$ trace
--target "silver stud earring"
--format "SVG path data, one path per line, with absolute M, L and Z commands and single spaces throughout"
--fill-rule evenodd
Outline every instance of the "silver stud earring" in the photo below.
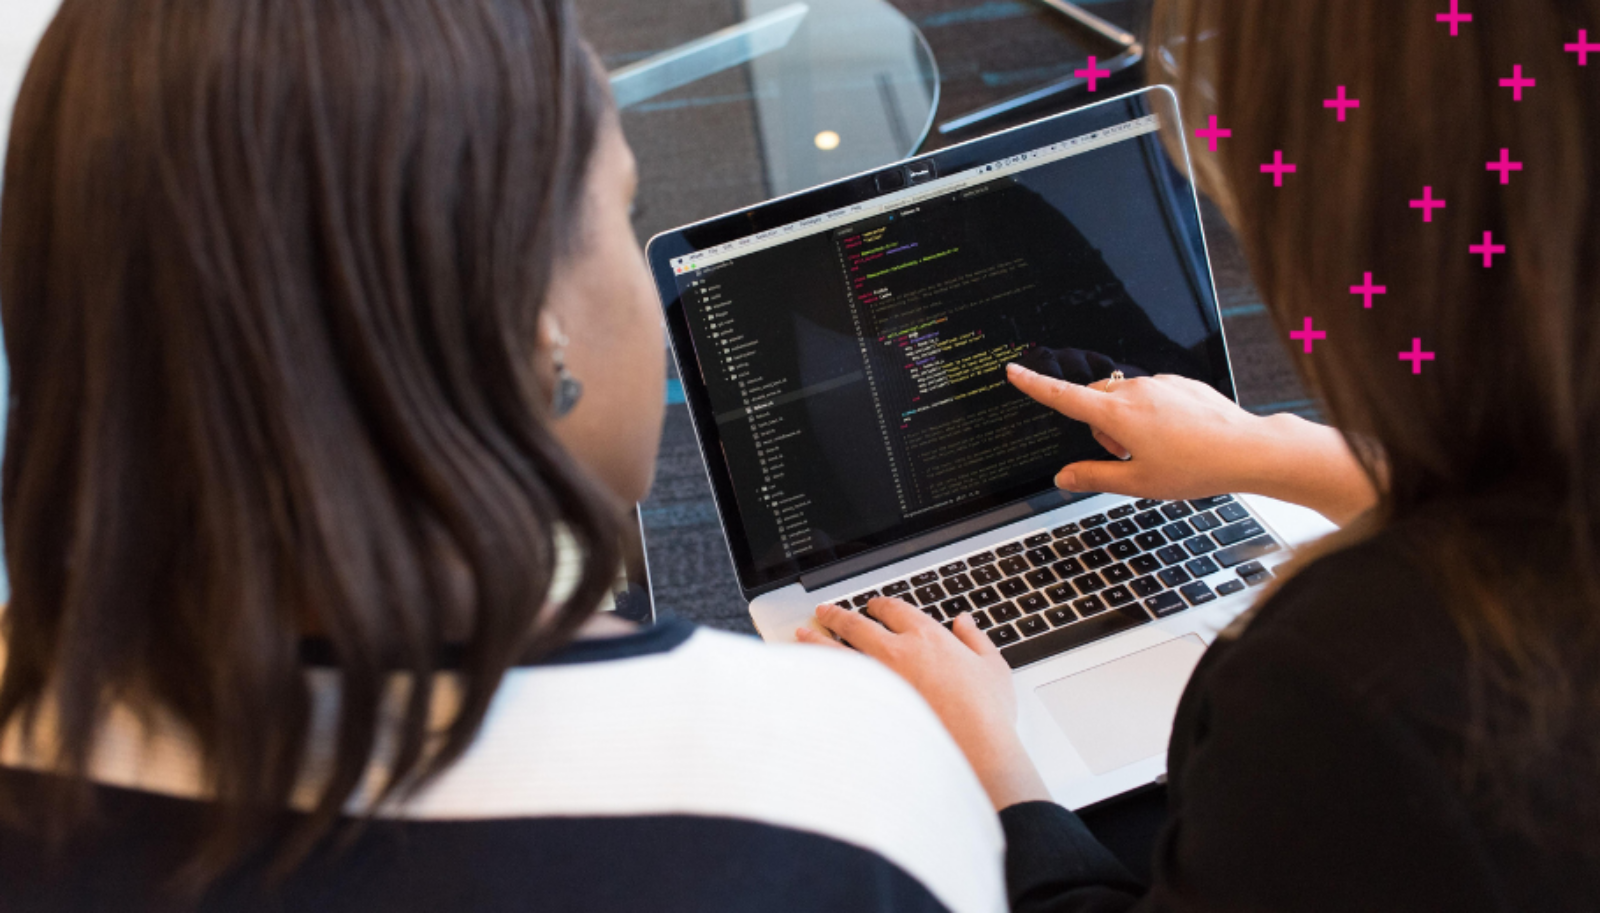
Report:
M 555 366 L 556 380 L 551 406 L 554 417 L 561 418 L 570 413 L 581 397 L 584 385 L 567 369 L 565 362 L 565 349 L 569 341 L 565 334 L 557 331 L 552 358 Z

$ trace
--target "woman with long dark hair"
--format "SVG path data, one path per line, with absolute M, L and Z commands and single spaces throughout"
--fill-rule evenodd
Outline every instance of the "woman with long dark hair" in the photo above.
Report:
M 674 623 L 636 631 L 602 612 L 618 573 L 623 511 L 649 488 L 663 410 L 663 345 L 658 304 L 628 218 L 634 168 L 604 85 L 564 0 L 66 0 L 36 53 L 16 108 L 0 206 L 0 298 L 11 381 L 3 485 L 6 558 L 14 596 L 0 620 L 0 910 L 993 910 L 1003 906 L 1000 830 L 968 765 L 916 693 L 870 661 L 759 644 Z
M 1284 334 L 1310 321 L 1327 336 L 1294 358 L 1339 433 L 1290 417 L 1254 418 L 1203 385 L 1161 376 L 1085 388 L 1011 368 L 1018 388 L 1091 427 L 1125 461 L 1066 465 L 1056 480 L 1063 488 L 1169 499 L 1245 490 L 1303 503 L 1349 525 L 1303 557 L 1300 568 L 1216 640 L 1196 670 L 1178 709 L 1168 757 L 1169 820 L 1154 844 L 1151 883 L 1142 885 L 1067 811 L 1053 804 L 1016 738 L 1010 670 L 970 621 L 957 621 L 954 635 L 894 599 L 868 606 L 888 628 L 826 606 L 818 620 L 917 684 L 965 748 L 1007 826 L 1009 887 L 1016 910 L 1547 911 L 1600 909 L 1600 255 L 1600 66 L 1600 3 L 1588 0 L 1457 3 L 1423 0 L 1180 0 L 1158 4 L 1154 44 L 1174 55 L 1190 127 L 1215 117 L 1233 133 L 1213 153 L 1192 142 L 1198 176 L 1239 233 L 1263 298 Z M 1369 310 L 1349 290 L 1366 274 L 1389 288 Z M 1280 187 L 1261 170 L 1278 154 L 1298 167 Z M 1336 116 L 1325 100 L 1359 98 L 1360 107 Z

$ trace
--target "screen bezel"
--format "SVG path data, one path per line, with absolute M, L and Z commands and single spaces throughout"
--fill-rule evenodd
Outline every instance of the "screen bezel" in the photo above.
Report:
M 847 555 L 815 555 L 769 572 L 755 568 L 719 431 L 701 373 L 686 311 L 670 261 L 675 258 L 895 192 L 878 190 L 876 178 L 891 165 L 660 234 L 649 240 L 646 253 L 664 310 L 666 327 L 689 412 L 740 587 L 746 599 L 782 587 L 837 561 L 856 558 L 910 539 L 926 537 L 939 529 L 1055 490 L 1051 479 L 962 503 L 923 528 L 881 539 Z M 1185 156 L 1178 169 L 1185 176 L 1192 175 L 1176 94 L 1167 86 L 1153 86 L 957 145 L 906 161 L 932 162 L 938 179 L 1154 112 L 1168 119 Z M 1183 215 L 1199 244 L 1195 265 L 1202 296 L 1208 298 L 1202 316 L 1212 330 L 1209 360 L 1216 375 L 1208 380 L 1231 400 L 1236 394 L 1197 194 L 1190 179 L 1188 189 L 1169 209 Z M 1172 198 L 1170 181 L 1160 181 L 1163 198 Z M 1148 138 L 1159 144 L 1162 133 Z

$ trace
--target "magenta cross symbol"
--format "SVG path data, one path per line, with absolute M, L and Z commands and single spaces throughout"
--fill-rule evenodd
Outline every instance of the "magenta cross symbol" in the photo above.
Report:
M 1217 115 L 1209 116 L 1209 128 L 1198 128 L 1195 132 L 1198 137 L 1209 141 L 1209 151 L 1214 152 L 1218 151 L 1218 138 L 1231 138 L 1233 130 L 1225 128 L 1219 128 Z
M 1588 41 L 1586 30 L 1579 30 L 1577 43 L 1564 45 L 1564 51 L 1579 55 L 1579 65 L 1586 67 L 1589 53 L 1600 53 L 1600 43 L 1592 43 Z
M 1309 354 L 1313 353 L 1313 346 L 1315 341 L 1327 338 L 1327 332 L 1313 329 L 1313 319 L 1307 315 L 1304 319 L 1304 329 L 1299 331 L 1290 331 L 1289 336 L 1293 339 L 1303 341 L 1304 347 L 1304 353 Z
M 1399 361 L 1412 361 L 1412 373 L 1419 376 L 1422 372 L 1422 362 L 1437 360 L 1434 352 L 1422 350 L 1420 338 L 1413 338 L 1413 349 L 1409 352 L 1403 351 L 1399 353 Z
M 1373 284 L 1373 276 L 1372 272 L 1365 272 L 1363 285 L 1350 287 L 1350 293 L 1354 295 L 1362 295 L 1364 299 L 1364 308 L 1371 310 L 1374 296 L 1387 294 L 1388 290 L 1386 286 L 1377 285 Z
M 1097 91 L 1097 80 L 1104 78 L 1108 78 L 1112 75 L 1111 71 L 1097 67 L 1097 58 L 1090 55 L 1087 59 L 1087 69 L 1074 70 L 1074 76 L 1087 79 L 1088 89 L 1091 93 Z
M 1432 196 L 1432 186 L 1425 186 L 1424 196 L 1420 199 L 1410 201 L 1410 208 L 1424 210 L 1424 222 L 1431 222 L 1436 209 L 1446 208 L 1447 204 L 1443 199 L 1437 199 Z
M 1523 77 L 1522 66 L 1519 64 L 1514 66 L 1513 77 L 1503 78 L 1499 81 L 1500 86 L 1514 89 L 1514 100 L 1518 102 L 1523 101 L 1523 89 L 1533 87 L 1538 83 L 1535 79 Z
M 1339 85 L 1337 91 L 1337 98 L 1324 100 L 1324 108 L 1337 108 L 1338 122 L 1345 122 L 1348 109 L 1361 107 L 1360 99 L 1347 99 L 1345 85 Z
M 1457 36 L 1460 24 L 1471 22 L 1473 18 L 1471 14 L 1464 14 L 1459 12 L 1459 0 L 1451 0 L 1451 8 L 1449 13 L 1441 13 L 1436 16 L 1436 22 L 1449 22 L 1452 37 Z
M 1494 255 L 1506 253 L 1507 249 L 1504 245 L 1494 244 L 1491 231 L 1485 231 L 1483 244 L 1469 246 L 1469 252 L 1483 255 L 1485 268 L 1492 268 Z
M 1284 163 L 1282 150 L 1275 150 L 1274 162 L 1260 165 L 1261 173 L 1272 173 L 1274 177 L 1274 186 L 1282 188 L 1283 180 L 1285 174 L 1297 172 L 1297 166 L 1291 163 Z
M 1512 161 L 1509 154 L 1509 149 L 1503 147 L 1499 161 L 1492 160 L 1486 164 L 1486 170 L 1500 172 L 1500 184 L 1505 185 L 1509 184 L 1511 172 L 1523 171 L 1523 163 Z

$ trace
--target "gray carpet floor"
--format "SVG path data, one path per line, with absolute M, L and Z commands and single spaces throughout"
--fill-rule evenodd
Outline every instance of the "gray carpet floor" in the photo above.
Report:
M 635 222 L 642 239 L 664 229 L 760 201 L 765 196 L 747 81 L 741 71 L 729 71 L 624 114 L 624 126 L 640 162 L 641 191 Z M 934 51 L 941 74 L 941 118 L 958 114 L 1079 68 L 1093 46 L 1032 0 L 891 0 L 923 31 Z M 654 490 L 641 508 L 658 616 L 679 617 L 726 630 L 753 632 L 732 568 L 685 406 L 668 406 Z M 1239 395 L 1246 407 L 1261 413 L 1289 411 L 1315 417 L 1315 408 L 1295 376 L 1291 358 L 1252 285 L 1236 240 L 1212 208 L 1206 207 L 1206 228 Z M 578 0 L 586 34 L 608 68 L 615 68 L 740 20 L 738 0 Z M 1143 0 L 1115 0 L 1094 4 L 1096 11 L 1129 29 L 1142 29 Z

